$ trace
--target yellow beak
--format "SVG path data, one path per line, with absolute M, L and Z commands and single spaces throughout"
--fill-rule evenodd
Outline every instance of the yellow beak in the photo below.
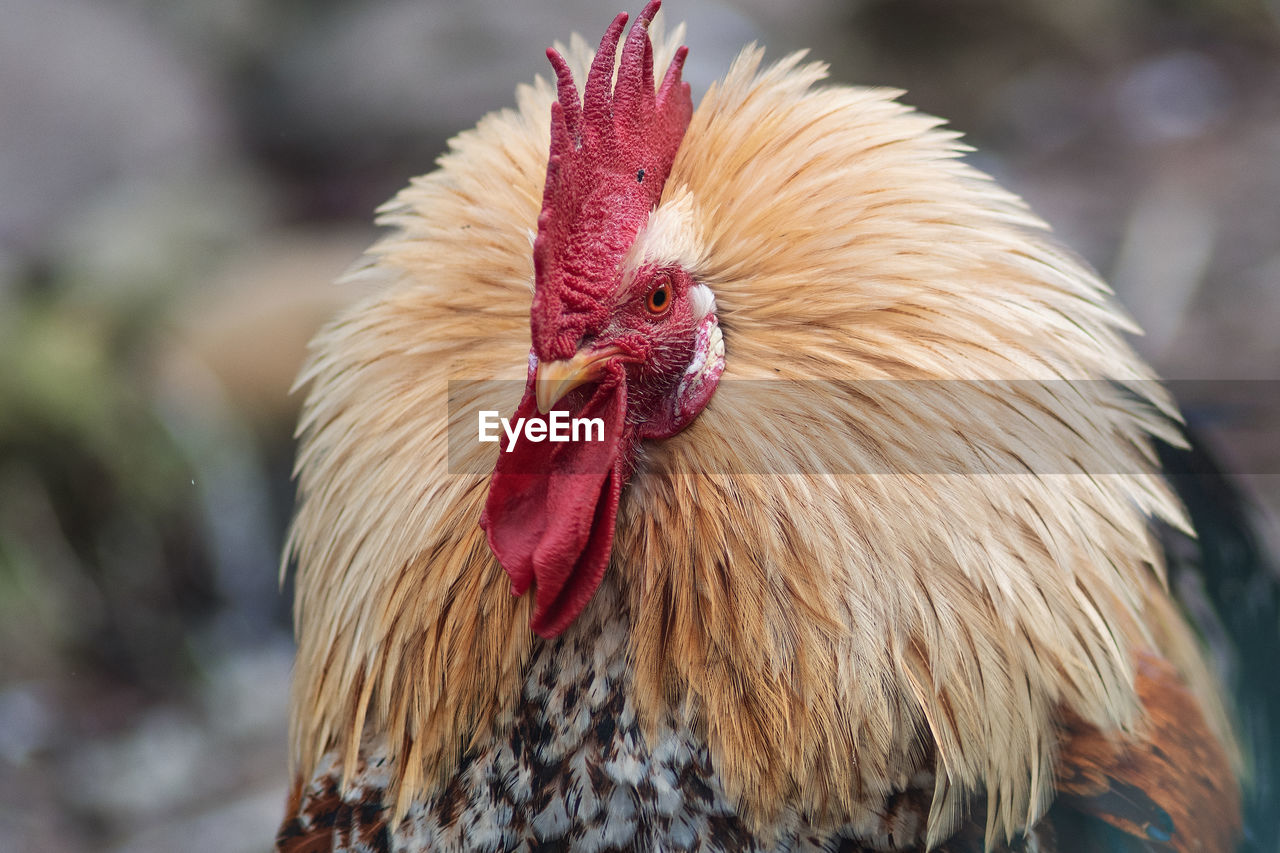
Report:
M 605 360 L 618 354 L 618 350 L 610 346 L 599 350 L 585 349 L 579 351 L 572 358 L 538 364 L 535 376 L 535 396 L 539 412 L 547 414 L 554 404 L 575 388 L 599 378 Z

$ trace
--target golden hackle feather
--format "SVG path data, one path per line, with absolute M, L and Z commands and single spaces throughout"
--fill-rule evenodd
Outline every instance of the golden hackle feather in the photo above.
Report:
M 630 603 L 636 708 L 649 731 L 681 721 L 702 728 L 726 790 L 762 826 L 787 803 L 819 823 L 851 820 L 937 762 L 929 842 L 947 837 L 971 795 L 986 793 L 988 840 L 1010 836 L 1042 814 L 1052 794 L 1058 709 L 1105 731 L 1141 731 L 1131 652 L 1155 648 L 1186 676 L 1225 741 L 1228 728 L 1193 639 L 1166 600 L 1151 519 L 1186 525 L 1166 486 L 1151 470 L 1148 435 L 1171 437 L 1171 404 L 1120 336 L 1131 329 L 1096 276 L 1056 247 L 1023 204 L 961 161 L 956 135 L 894 101 L 895 91 L 820 85 L 826 69 L 795 55 L 764 68 L 761 50 L 749 46 L 697 108 L 639 253 L 682 260 L 715 294 L 728 357 L 723 387 L 683 434 L 645 446 L 620 508 L 610 573 Z M 528 598 L 514 598 L 477 525 L 497 446 L 479 445 L 448 468 L 449 411 L 465 435 L 474 429 L 474 407 L 447 399 L 449 379 L 525 378 L 533 272 L 531 249 L 545 173 L 551 86 L 541 80 L 517 90 L 517 108 L 487 116 L 381 212 L 392 229 L 355 274 L 382 287 L 321 332 L 299 384 L 309 384 L 297 471 L 301 501 L 287 551 L 296 562 L 298 643 L 292 738 L 294 774 L 306 780 L 325 751 L 337 749 L 351 774 L 365 729 L 382 733 L 396 755 L 397 816 L 452 769 L 465 745 L 485 739 L 510 719 L 532 644 Z M 881 380 L 1046 380 L 975 386 L 960 408 L 942 384 Z M 580 80 L 592 53 L 576 35 L 565 53 Z M 681 34 L 657 42 L 657 68 L 665 67 Z M 819 416 L 813 381 L 829 381 Z M 1013 419 L 1009 402 L 1042 416 Z

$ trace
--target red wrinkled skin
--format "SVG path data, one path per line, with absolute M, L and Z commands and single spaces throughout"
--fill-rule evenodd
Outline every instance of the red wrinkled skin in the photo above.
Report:
M 553 637 L 563 631 L 581 611 L 598 587 L 610 559 L 619 499 L 626 474 L 629 438 L 625 434 L 626 383 L 619 368 L 615 380 L 599 384 L 587 405 L 573 416 L 603 419 L 605 440 L 555 443 L 518 440 L 510 451 L 501 450 L 481 522 L 492 550 L 511 579 L 513 595 L 522 595 L 534 586 L 535 603 L 531 626 L 541 637 Z M 531 384 L 512 419 L 539 417 Z

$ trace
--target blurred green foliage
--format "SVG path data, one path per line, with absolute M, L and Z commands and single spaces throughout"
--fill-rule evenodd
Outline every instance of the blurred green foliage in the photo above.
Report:
M 189 664 L 186 641 L 191 625 L 214 604 L 191 466 L 157 410 L 144 359 L 150 310 L 137 305 L 77 307 L 51 294 L 43 293 L 9 306 L 0 323 L 0 447 L 0 643 L 5 649 L 5 679 L 47 676 L 64 668 L 117 678 L 162 692 Z

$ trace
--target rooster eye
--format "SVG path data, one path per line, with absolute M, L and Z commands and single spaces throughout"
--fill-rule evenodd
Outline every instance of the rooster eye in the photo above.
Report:
M 669 279 L 663 276 L 649 292 L 646 301 L 646 307 L 651 314 L 658 316 L 665 314 L 669 310 L 671 303 L 671 288 Z

